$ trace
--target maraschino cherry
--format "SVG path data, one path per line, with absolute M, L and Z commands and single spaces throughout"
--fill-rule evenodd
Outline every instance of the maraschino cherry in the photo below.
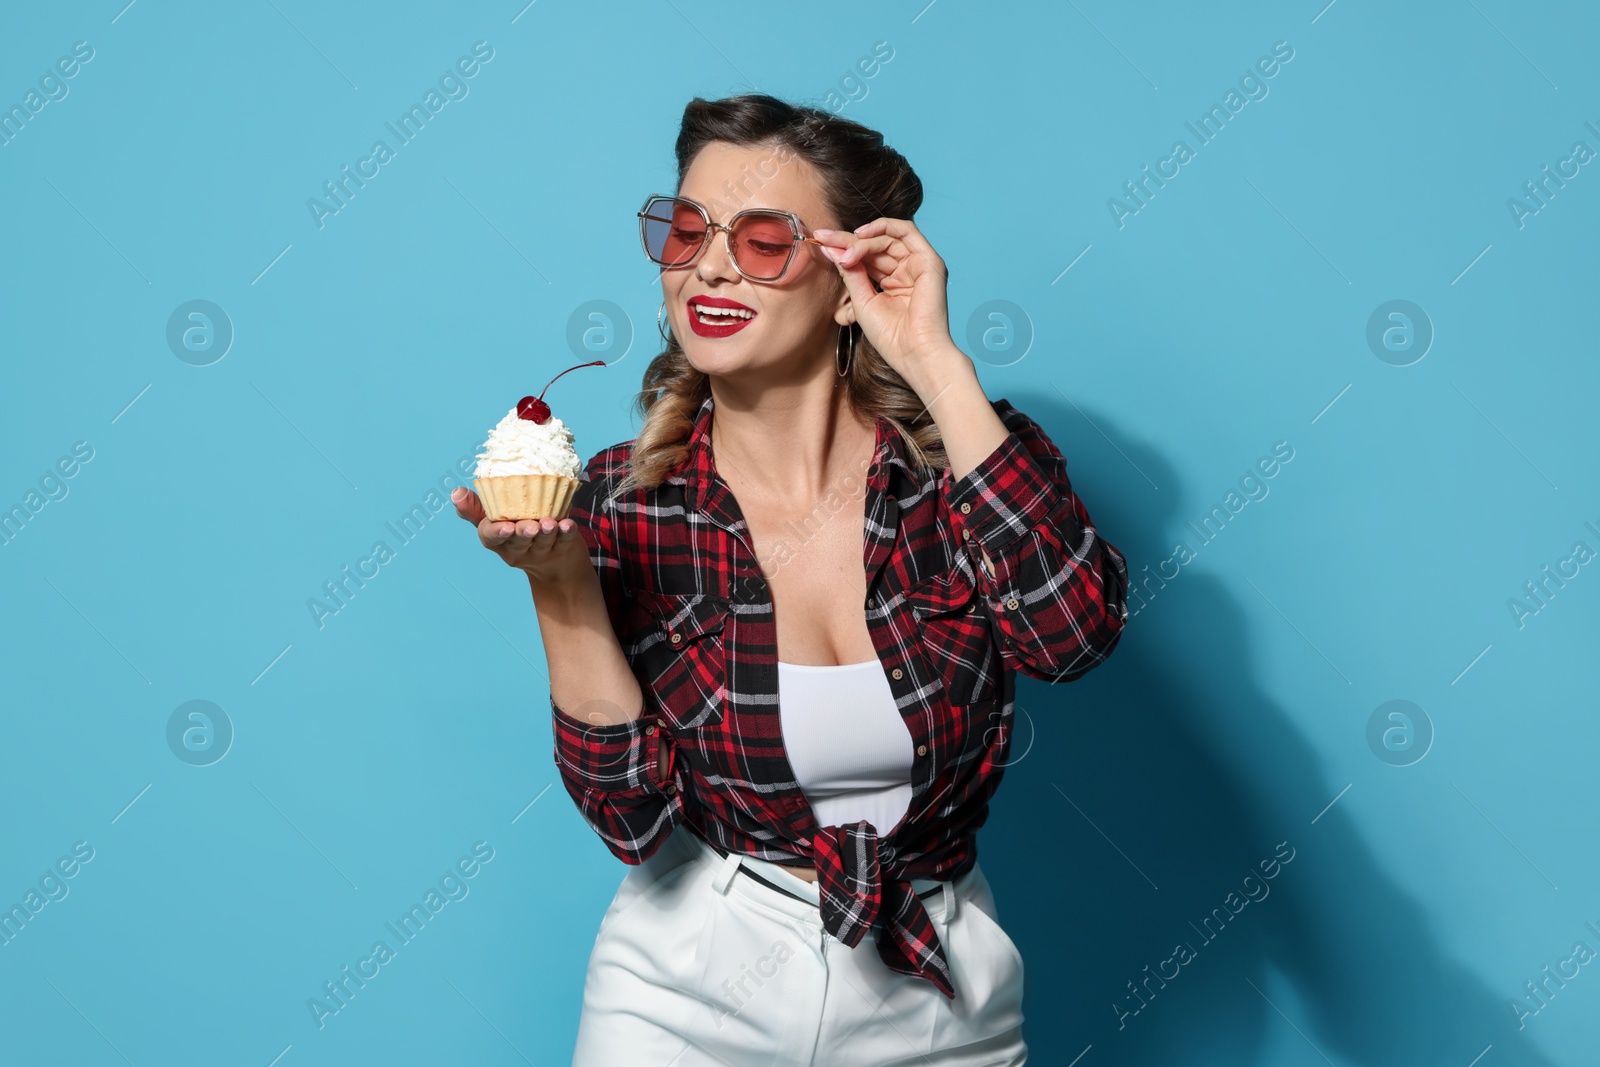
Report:
M 551 413 L 549 407 L 542 399 L 543 394 L 555 380 L 571 370 L 583 367 L 608 365 L 602 359 L 568 368 L 559 374 L 548 383 L 539 396 L 525 396 L 517 403 L 517 413 L 519 418 L 531 421 L 541 425 L 548 421 Z

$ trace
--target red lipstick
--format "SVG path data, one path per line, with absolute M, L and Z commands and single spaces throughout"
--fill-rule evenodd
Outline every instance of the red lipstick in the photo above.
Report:
M 697 295 L 687 301 L 687 311 L 690 327 L 697 336 L 716 338 L 731 336 L 752 322 L 756 314 L 755 310 L 736 301 L 725 298 Z M 722 315 L 714 313 L 703 320 L 698 310 L 699 306 L 708 309 L 729 309 L 733 314 Z

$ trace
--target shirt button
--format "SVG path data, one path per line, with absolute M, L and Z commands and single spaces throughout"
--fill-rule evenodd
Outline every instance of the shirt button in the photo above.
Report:
M 971 536 L 971 532 L 970 528 L 963 528 L 962 533 L 963 539 L 970 540 Z
M 672 633 L 670 637 L 671 643 L 675 644 L 680 644 L 683 639 L 682 634 L 678 633 Z
M 655 724 L 649 724 L 644 727 L 644 733 L 647 735 L 651 735 L 655 733 L 656 728 Z
M 974 603 L 968 606 L 966 610 L 966 614 L 973 614 L 976 610 L 976 604 Z
M 675 781 L 668 780 L 662 787 L 663 791 L 668 794 L 672 794 L 676 792 L 677 787 Z
M 877 603 L 877 597 L 869 597 L 866 603 L 868 607 L 875 607 Z
M 1018 607 L 1019 603 L 1017 598 L 1013 597 L 1006 600 L 1006 608 L 1014 610 Z
M 918 745 L 916 749 L 916 754 L 919 756 L 926 756 L 928 750 L 926 744 Z
M 971 506 L 970 502 L 965 502 L 960 505 L 960 511 L 964 514 L 970 513 L 971 510 Z
M 893 678 L 897 680 L 901 679 L 903 676 L 903 670 L 897 667 L 893 669 L 891 673 Z

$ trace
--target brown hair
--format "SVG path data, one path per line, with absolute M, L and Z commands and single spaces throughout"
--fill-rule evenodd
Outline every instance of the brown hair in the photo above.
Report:
M 697 97 L 686 105 L 675 147 L 679 186 L 698 152 L 711 142 L 773 147 L 776 162 L 799 156 L 821 173 L 823 198 L 837 216 L 840 229 L 851 230 L 880 216 L 910 220 L 923 201 L 922 184 L 904 157 L 884 143 L 883 135 L 861 124 L 812 107 L 792 105 L 768 94 L 746 94 L 710 101 Z M 633 407 L 645 420 L 632 446 L 628 474 L 618 485 L 617 492 L 656 486 L 684 460 L 694 417 L 710 392 L 709 377 L 691 366 L 675 338 L 648 364 Z M 850 405 L 868 417 L 885 417 L 905 440 L 913 468 L 943 468 L 948 462 L 934 421 L 916 392 L 893 370 L 854 324 L 855 353 L 844 381 Z M 742 194 L 752 180 L 760 186 L 765 160 L 732 191 L 739 200 L 728 205 L 733 211 L 742 207 Z

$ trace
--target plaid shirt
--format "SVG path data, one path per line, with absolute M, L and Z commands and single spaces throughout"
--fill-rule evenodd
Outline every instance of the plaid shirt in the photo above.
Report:
M 875 927 L 879 953 L 891 970 L 927 978 L 949 998 L 955 995 L 944 950 L 911 878 L 954 879 L 976 863 L 976 838 L 1007 762 L 1017 673 L 1050 681 L 1076 679 L 1102 661 L 1117 644 L 1126 620 L 1127 568 L 1122 554 L 1098 535 L 1067 477 L 1065 459 L 1038 426 L 1004 400 L 990 402 L 1011 434 L 967 476 L 911 468 L 900 435 L 879 418 L 876 451 L 866 476 L 863 613 L 914 748 L 910 809 L 887 833 L 866 821 L 820 827 L 786 756 L 781 734 L 774 605 L 735 498 L 715 471 L 708 442 L 713 402 L 708 396 L 696 416 L 685 461 L 657 488 L 617 497 L 611 487 L 625 474 L 632 441 L 607 448 L 590 459 L 569 513 L 585 532 L 619 642 L 644 691 L 644 712 L 633 722 L 587 725 L 553 705 L 555 760 L 566 789 L 610 850 L 629 865 L 647 860 L 680 822 L 721 849 L 775 862 L 816 866 L 823 924 L 832 936 L 853 947 Z

